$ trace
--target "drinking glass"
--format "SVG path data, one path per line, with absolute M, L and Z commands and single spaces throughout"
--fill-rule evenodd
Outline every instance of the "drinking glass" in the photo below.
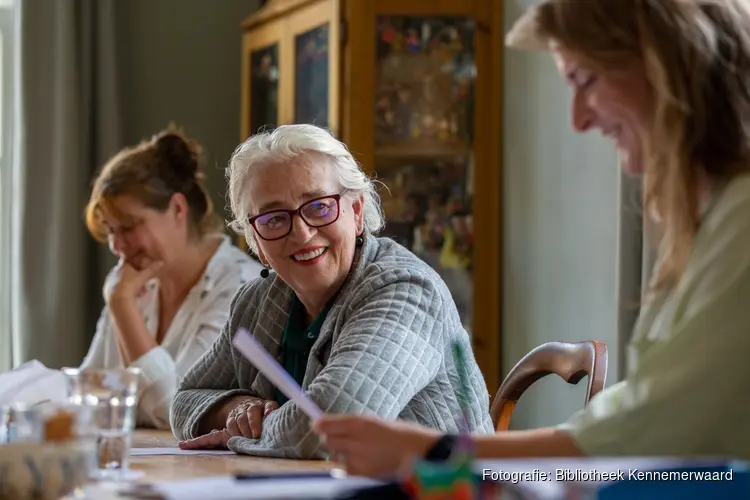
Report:
M 110 369 L 95 370 L 91 369 L 63 368 L 68 380 L 68 396 L 70 404 L 79 407 L 81 413 L 85 415 L 77 431 L 80 439 L 90 439 L 95 443 L 96 455 L 96 465 L 92 473 L 95 479 L 115 480 L 125 475 L 128 471 L 128 460 L 136 415 L 140 370 L 136 368 Z

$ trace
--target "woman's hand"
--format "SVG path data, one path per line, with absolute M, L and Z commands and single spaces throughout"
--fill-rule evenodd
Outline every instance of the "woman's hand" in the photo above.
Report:
M 156 261 L 151 263 L 142 270 L 138 270 L 125 260 L 120 263 L 120 273 L 119 278 L 115 284 L 105 292 L 105 300 L 109 305 L 123 301 L 134 301 L 141 293 L 148 281 L 155 277 L 158 272 L 165 264 L 161 261 Z
M 226 421 L 226 429 L 230 436 L 243 436 L 248 438 L 257 439 L 261 438 L 263 420 L 273 411 L 278 409 L 279 405 L 274 401 L 265 400 L 258 398 L 247 398 L 240 401 L 228 414 Z
M 178 447 L 183 450 L 202 449 L 227 449 L 227 442 L 231 436 L 229 434 L 226 429 L 220 430 L 215 429 L 209 433 L 195 438 L 179 442 Z
M 235 406 L 229 411 L 226 421 L 226 428 L 221 430 L 215 429 L 208 433 L 195 438 L 179 442 L 178 446 L 182 449 L 226 449 L 228 440 L 234 436 L 241 436 L 256 439 L 260 438 L 262 430 L 262 425 L 264 418 L 280 406 L 275 402 L 253 397 L 243 396 L 229 401 Z
M 367 416 L 329 415 L 323 417 L 314 424 L 315 431 L 321 434 L 328 450 L 334 454 L 334 458 L 343 461 L 349 474 L 379 477 L 391 475 L 412 460 L 422 458 L 441 436 L 439 432 L 402 421 L 390 422 Z
M 145 268 L 139 271 L 125 261 L 121 261 L 117 281 L 110 286 L 105 283 L 105 300 L 109 312 L 118 332 L 117 343 L 124 362 L 127 366 L 157 346 L 155 339 L 148 330 L 136 299 L 150 279 L 156 276 L 157 272 L 163 267 L 163 263 L 159 261 L 151 263 Z

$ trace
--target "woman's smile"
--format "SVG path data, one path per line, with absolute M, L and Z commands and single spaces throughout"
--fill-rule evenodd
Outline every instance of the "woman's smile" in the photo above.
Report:
M 318 246 L 314 247 L 310 247 L 304 248 L 292 254 L 292 258 L 297 264 L 308 266 L 314 265 L 323 260 L 327 253 L 328 247 L 322 246 Z

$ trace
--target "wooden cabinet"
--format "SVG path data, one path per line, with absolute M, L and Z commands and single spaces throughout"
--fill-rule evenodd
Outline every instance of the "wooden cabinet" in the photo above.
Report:
M 243 22 L 241 140 L 263 127 L 305 122 L 325 126 L 346 142 L 362 166 L 388 187 L 380 192 L 388 223 L 384 235 L 395 238 L 433 266 L 448 284 L 463 320 L 474 341 L 475 354 L 492 392 L 499 386 L 501 371 L 501 188 L 502 60 L 503 32 L 500 0 L 272 0 Z

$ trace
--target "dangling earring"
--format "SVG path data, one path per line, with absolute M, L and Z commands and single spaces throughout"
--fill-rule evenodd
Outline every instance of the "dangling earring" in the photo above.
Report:
M 260 263 L 263 267 L 259 273 L 261 278 L 268 278 L 270 274 L 270 272 L 268 264 L 262 261 L 260 261 Z

